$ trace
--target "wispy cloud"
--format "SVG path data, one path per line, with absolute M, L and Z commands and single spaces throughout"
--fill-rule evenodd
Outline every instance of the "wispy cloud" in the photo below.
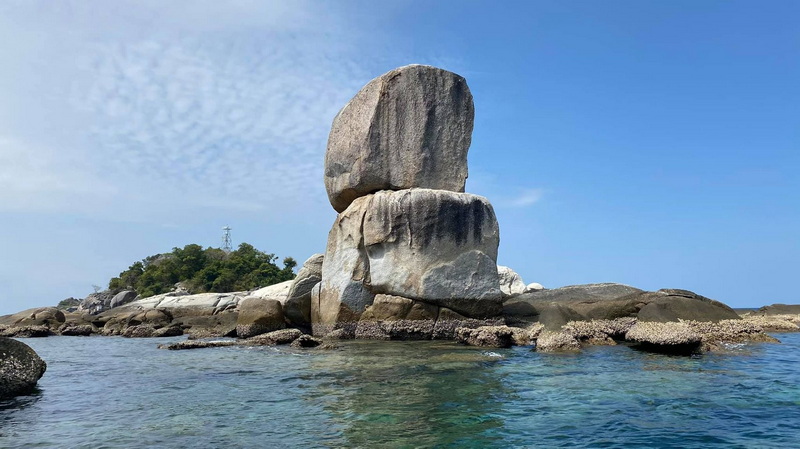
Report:
M 311 20 L 305 3 L 276 5 L 242 2 L 235 8 L 223 8 L 218 21 L 208 15 L 208 5 L 203 9 L 204 21 L 192 16 L 192 9 L 179 11 L 192 19 L 186 20 L 174 11 L 160 9 L 157 17 L 147 6 L 133 7 L 132 20 L 153 22 L 138 33 L 108 32 L 114 38 L 96 39 L 89 27 L 70 37 L 66 48 L 46 46 L 51 52 L 69 52 L 75 58 L 66 64 L 60 57 L 49 73 L 32 61 L 20 65 L 19 72 L 38 79 L 36 85 L 46 85 L 51 78 L 62 84 L 68 78 L 61 103 L 49 108 L 47 120 L 33 121 L 28 130 L 0 128 L 0 135 L 9 134 L 0 145 L 0 210 L 9 207 L 52 210 L 64 202 L 99 205 L 113 192 L 116 203 L 142 206 L 156 214 L 173 209 L 177 203 L 183 207 L 230 208 L 246 211 L 301 208 L 325 198 L 322 183 L 322 165 L 328 129 L 335 113 L 363 83 L 367 72 L 357 61 L 347 39 L 330 39 L 331 34 L 343 28 L 333 16 L 323 24 Z M 61 14 L 64 23 L 50 32 L 60 34 L 85 19 L 86 10 Z M 48 128 L 71 129 L 71 139 L 60 142 L 47 141 Z M 107 9 L 101 14 L 124 30 L 126 18 Z M 180 22 L 167 33 L 160 31 L 157 24 L 165 20 Z M 14 93 L 20 86 L 7 84 L 0 92 Z M 28 115 L 41 117 L 41 111 L 33 111 Z
M 535 188 L 531 189 L 524 189 L 515 197 L 503 200 L 507 206 L 521 208 L 527 207 L 537 203 L 543 198 L 544 190 L 540 188 Z

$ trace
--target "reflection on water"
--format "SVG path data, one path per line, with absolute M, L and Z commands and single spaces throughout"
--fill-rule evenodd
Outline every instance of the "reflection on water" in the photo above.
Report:
M 494 367 L 503 359 L 476 349 L 457 347 L 450 343 L 414 342 L 379 343 L 371 342 L 348 342 L 334 355 L 316 358 L 310 363 L 308 378 L 316 385 L 305 394 L 305 400 L 322 403 L 334 428 L 339 429 L 344 440 L 337 443 L 352 447 L 410 447 L 431 446 L 488 447 L 498 440 L 497 430 L 504 426 L 500 413 L 508 395 L 503 378 Z
M 220 348 L 189 351 L 158 351 L 155 339 L 55 337 L 25 340 L 49 364 L 37 394 L 0 403 L 0 448 L 62 447 L 87 448 L 191 447 L 196 448 L 241 447 L 671 447 L 708 448 L 751 447 L 795 447 L 800 430 L 800 334 L 784 334 L 782 345 L 758 344 L 700 357 L 675 357 L 642 353 L 623 346 L 590 348 L 578 354 L 543 354 L 520 348 L 487 351 L 439 342 L 341 342 L 337 350 L 297 350 L 286 347 Z

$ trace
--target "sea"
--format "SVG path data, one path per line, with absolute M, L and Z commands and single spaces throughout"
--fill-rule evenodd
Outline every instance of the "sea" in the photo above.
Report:
M 0 448 L 429 448 L 800 448 L 800 333 L 776 334 L 782 344 L 735 344 L 720 352 L 684 357 L 646 353 L 624 345 L 591 347 L 575 354 L 543 354 L 524 347 L 493 349 L 466 347 L 450 342 L 344 341 L 335 349 L 293 349 L 289 347 L 226 347 L 176 351 L 157 349 L 157 344 L 178 341 L 184 338 L 132 339 L 113 337 L 53 337 L 25 340 L 49 365 L 34 394 L 0 402 Z

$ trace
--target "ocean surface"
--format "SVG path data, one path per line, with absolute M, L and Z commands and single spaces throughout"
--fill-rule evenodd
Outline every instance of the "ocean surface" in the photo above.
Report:
M 112 337 L 55 337 L 25 340 L 49 365 L 36 394 L 0 402 L 0 448 L 108 448 L 437 447 L 746 448 L 800 448 L 800 333 L 775 335 L 784 343 L 732 346 L 729 351 L 688 358 L 643 353 L 625 346 L 589 348 L 578 354 L 540 354 L 525 348 L 490 350 L 463 347 L 449 342 L 343 342 L 337 350 L 294 350 L 288 347 L 224 348 L 171 351 L 156 349 L 157 344 L 181 339 L 128 339 Z

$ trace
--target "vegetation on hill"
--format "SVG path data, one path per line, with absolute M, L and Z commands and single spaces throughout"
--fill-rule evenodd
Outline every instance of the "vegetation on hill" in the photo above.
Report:
M 133 264 L 126 270 L 110 280 L 108 287 L 111 291 L 135 290 L 142 298 L 174 290 L 175 284 L 180 282 L 182 286 L 192 293 L 245 291 L 293 279 L 295 275 L 293 270 L 297 263 L 293 258 L 288 257 L 283 260 L 283 268 L 278 267 L 275 263 L 277 256 L 257 250 L 250 244 L 242 243 L 236 250 L 228 253 L 218 248 L 205 248 L 196 244 L 190 244 L 180 248 L 173 248 L 172 252 L 150 256 Z

